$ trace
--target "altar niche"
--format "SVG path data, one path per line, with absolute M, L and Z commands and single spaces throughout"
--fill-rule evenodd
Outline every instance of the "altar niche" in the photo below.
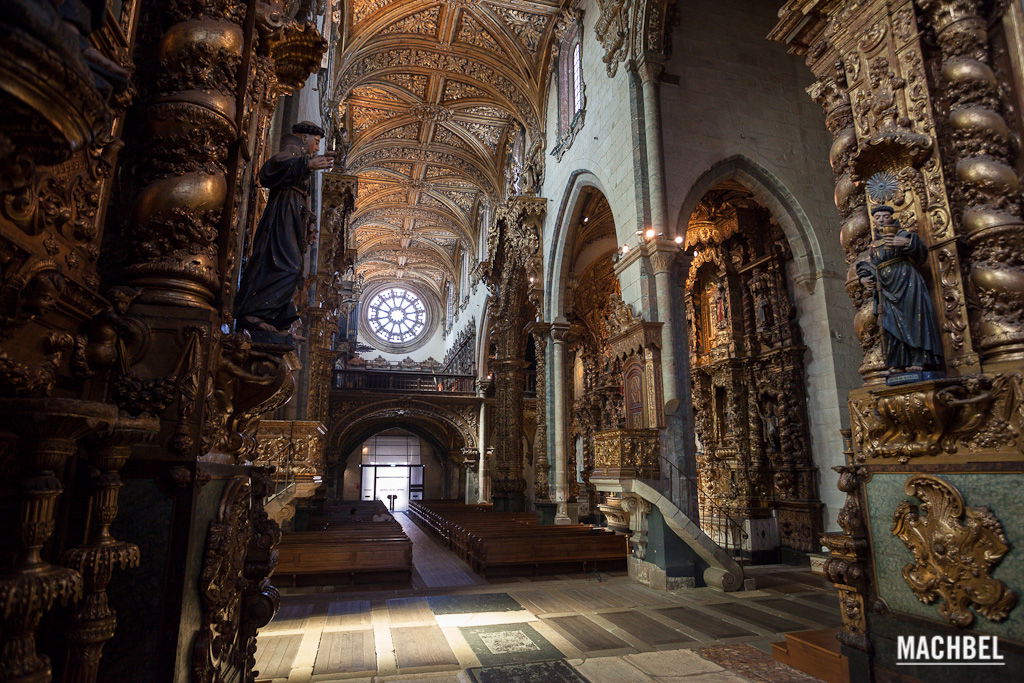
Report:
M 770 214 L 744 187 L 731 181 L 707 192 L 689 219 L 684 245 L 692 260 L 684 286 L 686 311 L 690 324 L 690 364 L 698 459 L 700 514 L 702 527 L 710 534 L 726 516 L 746 526 L 752 540 L 748 553 L 772 562 L 778 545 L 802 552 L 816 552 L 823 521 L 810 445 L 806 404 L 804 356 L 786 268 L 792 258 L 788 242 Z
M 621 360 L 613 354 L 609 341 L 611 330 L 609 324 L 617 303 L 621 306 L 621 289 L 613 267 L 616 250 L 615 226 L 610 206 L 603 194 L 592 188 L 581 193 L 577 219 L 572 231 L 568 250 L 569 266 L 565 295 L 565 315 L 571 327 L 567 338 L 569 367 L 573 377 L 569 390 L 568 456 L 567 467 L 569 474 L 568 488 L 570 499 L 577 501 L 579 518 L 587 519 L 596 514 L 601 497 L 589 480 L 595 467 L 595 436 L 599 431 L 625 428 L 627 419 L 623 390 L 623 369 Z

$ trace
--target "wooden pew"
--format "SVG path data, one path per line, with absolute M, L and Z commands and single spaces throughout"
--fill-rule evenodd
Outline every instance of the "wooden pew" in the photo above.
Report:
M 508 573 L 536 573 L 540 571 L 586 571 L 592 569 L 620 569 L 624 567 L 628 548 L 625 536 L 588 525 L 539 525 L 535 515 L 528 513 L 495 512 L 490 506 L 467 505 L 449 501 L 410 502 L 409 516 L 441 539 L 480 574 L 497 571 Z
M 354 521 L 354 517 L 372 519 L 372 514 L 387 513 L 386 509 L 380 501 L 355 502 L 341 501 L 339 505 L 325 507 L 327 514 L 318 522 L 327 528 L 311 531 L 285 532 L 278 548 L 278 562 L 274 577 L 279 585 L 336 585 L 346 583 L 396 583 L 407 585 L 411 582 L 412 568 L 412 544 L 399 523 L 389 513 L 385 521 Z M 357 507 L 357 515 L 350 514 L 352 507 Z

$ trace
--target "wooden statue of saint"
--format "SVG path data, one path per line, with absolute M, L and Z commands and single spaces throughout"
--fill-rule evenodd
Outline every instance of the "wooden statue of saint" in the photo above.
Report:
M 235 316 L 241 329 L 286 333 L 294 321 L 299 317 L 293 300 L 303 275 L 303 259 L 306 249 L 315 237 L 315 219 L 308 207 L 309 181 L 311 172 L 331 168 L 333 157 L 317 155 L 324 130 L 312 122 L 301 122 L 292 126 L 292 134 L 283 138 L 280 151 L 265 163 L 259 173 L 259 183 L 270 190 L 268 203 L 256 229 L 251 256 L 245 266 L 235 304 Z
M 880 205 L 871 210 L 874 226 L 868 260 L 857 262 L 856 271 L 862 283 L 874 296 L 874 307 L 879 319 L 886 364 L 891 373 L 918 372 L 941 368 L 943 352 L 932 301 L 928 287 L 919 269 L 927 258 L 927 248 L 916 234 L 901 228 L 894 216 L 894 209 L 886 205 Z

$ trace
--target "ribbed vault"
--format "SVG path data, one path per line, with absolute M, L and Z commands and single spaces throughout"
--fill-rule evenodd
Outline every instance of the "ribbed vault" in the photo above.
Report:
M 341 68 L 333 87 L 340 117 L 349 135 L 347 171 L 359 176 L 359 193 L 352 224 L 359 272 L 366 280 L 414 278 L 440 295 L 446 282 L 458 280 L 457 266 L 462 250 L 474 253 L 479 245 L 483 211 L 505 199 L 504 172 L 509 155 L 522 135 L 534 143 L 541 136 L 542 97 L 561 0 L 354 0 L 348 4 Z

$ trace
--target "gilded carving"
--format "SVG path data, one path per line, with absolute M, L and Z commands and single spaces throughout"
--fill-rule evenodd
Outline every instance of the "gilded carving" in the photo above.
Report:
M 593 436 L 594 446 L 594 475 L 621 477 L 635 477 L 643 479 L 657 479 L 660 475 L 660 436 L 658 430 L 650 429 L 616 429 L 595 432 Z
M 778 521 L 781 544 L 805 552 L 814 552 L 822 524 L 816 483 L 817 473 L 811 454 L 805 393 L 799 388 L 805 384 L 804 354 L 785 265 L 790 257 L 788 243 L 768 212 L 748 193 L 735 188 L 708 192 L 692 214 L 685 239 L 686 251 L 694 252 L 684 288 L 687 314 L 691 321 L 689 345 L 695 428 L 698 444 L 698 489 L 703 521 L 726 517 L 754 517 L 769 507 Z M 719 534 L 709 520 L 706 525 L 709 534 Z M 842 156 L 848 153 L 833 147 L 834 156 Z
M 1001 523 L 987 507 L 967 507 L 959 491 L 947 481 L 933 475 L 916 475 L 908 478 L 904 486 L 905 493 L 922 501 L 923 505 L 919 507 L 906 501 L 901 502 L 894 511 L 892 533 L 904 543 L 913 556 L 914 562 L 903 567 L 902 573 L 906 583 L 922 603 L 931 604 L 940 601 L 939 611 L 949 623 L 962 628 L 970 627 L 976 619 L 972 609 L 991 621 L 1004 621 L 1019 599 L 1003 582 L 993 577 L 991 573 L 1010 549 Z

